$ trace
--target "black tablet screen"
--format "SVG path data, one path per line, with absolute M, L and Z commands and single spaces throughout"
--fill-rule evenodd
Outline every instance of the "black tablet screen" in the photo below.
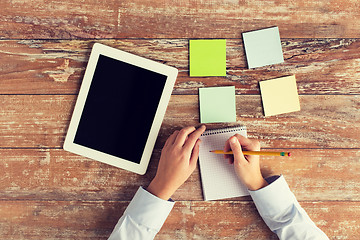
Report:
M 139 163 L 148 137 L 166 80 L 167 76 L 148 70 L 117 60 L 101 55 L 100 56 L 94 74 L 75 137 L 74 143 L 131 161 L 135 163 Z

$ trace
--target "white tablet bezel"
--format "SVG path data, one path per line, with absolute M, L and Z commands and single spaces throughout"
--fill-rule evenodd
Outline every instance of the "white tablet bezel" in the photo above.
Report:
M 110 165 L 143 175 L 145 173 L 150 160 L 155 143 L 163 120 L 178 73 L 177 69 L 136 55 L 125 52 L 99 43 L 95 43 L 92 50 L 80 89 L 68 130 L 63 146 L 64 150 L 84 156 Z M 97 64 L 100 54 L 136 66 L 167 76 L 166 82 L 163 90 L 148 137 L 145 146 L 141 159 L 139 164 L 114 156 L 74 143 L 74 140 L 86 100 Z M 126 127 L 137 127 L 135 126 L 123 126 Z

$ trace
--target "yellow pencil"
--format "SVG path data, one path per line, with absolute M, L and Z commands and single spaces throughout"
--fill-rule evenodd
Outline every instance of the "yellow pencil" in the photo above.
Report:
M 257 151 L 243 151 L 243 154 L 246 155 L 258 155 L 275 156 L 291 156 L 291 153 L 289 152 L 275 152 Z M 222 150 L 212 150 L 214 151 L 209 151 L 216 154 L 233 154 L 233 152 L 231 151 L 225 152 Z

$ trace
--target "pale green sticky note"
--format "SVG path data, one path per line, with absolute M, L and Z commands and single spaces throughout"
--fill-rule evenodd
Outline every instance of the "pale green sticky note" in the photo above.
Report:
M 190 60 L 190 76 L 226 76 L 226 39 L 214 39 L 212 40 L 190 40 L 189 44 Z
M 200 122 L 203 123 L 229 122 L 236 122 L 235 86 L 229 86 L 227 87 L 217 87 L 199 88 L 200 115 Z
M 300 109 L 300 105 L 295 76 L 290 76 L 284 77 L 268 80 L 262 81 L 259 82 L 260 86 L 262 102 L 263 102 L 264 112 L 265 116 L 271 116 L 290 112 L 299 111 Z
M 253 68 L 285 62 L 284 61 L 282 49 L 279 31 L 278 27 L 271 27 L 273 28 L 262 29 L 260 30 L 243 33 L 243 38 L 246 55 L 248 66 L 249 68 Z

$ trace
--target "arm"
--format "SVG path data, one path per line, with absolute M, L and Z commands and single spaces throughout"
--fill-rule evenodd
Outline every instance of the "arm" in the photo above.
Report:
M 326 235 L 315 225 L 304 210 L 299 204 L 294 195 L 290 190 L 285 180 L 282 176 L 273 181 L 268 183 L 262 176 L 260 171 L 259 156 L 244 156 L 242 152 L 242 146 L 245 150 L 256 151 L 260 151 L 260 145 L 258 141 L 249 139 L 237 134 L 229 139 L 226 143 L 224 151 L 233 150 L 234 156 L 225 155 L 234 166 L 236 172 L 240 180 L 247 186 L 257 208 L 260 214 L 267 225 L 273 232 L 277 234 L 280 239 L 328 239 Z
M 280 239 L 328 239 L 328 237 L 317 227 L 297 201 L 294 195 L 289 188 L 283 176 L 281 176 L 269 185 L 256 191 L 249 191 L 260 214 L 267 225 L 273 232 L 277 234 Z
M 146 190 L 140 187 L 124 213 L 118 222 L 108 240 L 123 239 L 142 240 L 149 239 L 153 239 L 160 230 L 168 215 L 174 206 L 174 202 L 168 200 L 173 194 L 188 178 L 196 168 L 199 151 L 199 146 L 200 142 L 199 138 L 205 130 L 205 126 L 201 126 L 197 131 L 194 127 L 189 127 L 185 128 L 180 131 L 175 131 L 167 140 L 162 151 L 156 175 Z
M 161 228 L 167 217 L 174 205 L 174 202 L 170 201 L 165 201 L 150 193 L 141 187 L 140 187 L 130 203 L 122 216 L 119 220 L 108 240 L 131 239 L 136 240 L 149 239 L 153 239 L 158 232 Z

